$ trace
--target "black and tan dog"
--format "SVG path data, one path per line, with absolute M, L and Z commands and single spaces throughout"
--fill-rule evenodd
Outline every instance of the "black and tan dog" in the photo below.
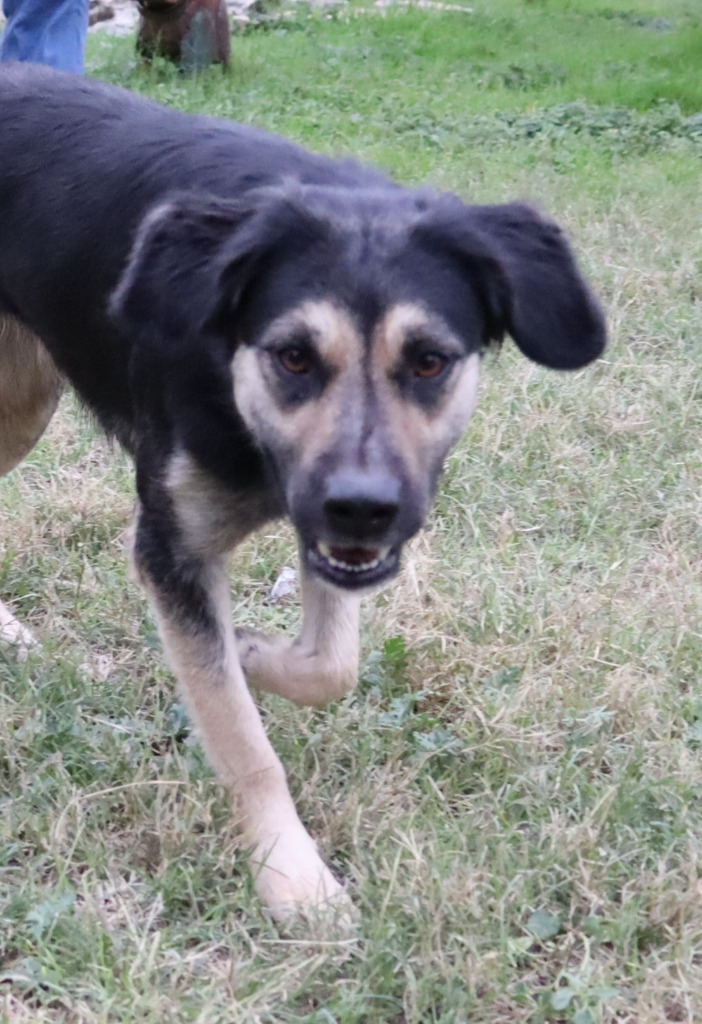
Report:
M 231 790 L 257 866 L 256 885 L 264 902 L 278 915 L 318 907 L 342 892 L 295 813 L 282 768 L 267 739 L 248 686 L 282 695 L 300 704 L 323 705 L 352 689 L 357 678 L 359 594 L 396 573 L 403 545 L 423 524 L 444 458 L 474 409 L 482 350 L 508 332 L 528 358 L 553 368 L 579 368 L 602 353 L 604 322 L 559 229 L 523 205 L 467 206 L 454 196 L 402 189 L 374 170 L 313 155 L 280 138 L 228 122 L 176 113 L 113 87 L 17 64 L 0 69 L 0 473 L 9 471 L 36 443 L 53 412 L 64 379 L 135 459 L 139 503 L 134 546 L 134 563 L 156 609 L 163 642 L 214 767 Z M 302 566 L 303 628 L 294 642 L 234 635 L 223 556 L 253 529 L 278 516 L 289 516 L 298 534 Z

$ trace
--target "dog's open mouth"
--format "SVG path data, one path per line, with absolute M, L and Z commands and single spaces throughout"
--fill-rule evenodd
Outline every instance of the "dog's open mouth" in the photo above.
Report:
M 372 547 L 364 545 L 344 546 L 318 541 L 306 549 L 310 568 L 330 582 L 347 588 L 369 586 L 382 582 L 396 572 L 399 562 L 399 548 L 383 547 Z

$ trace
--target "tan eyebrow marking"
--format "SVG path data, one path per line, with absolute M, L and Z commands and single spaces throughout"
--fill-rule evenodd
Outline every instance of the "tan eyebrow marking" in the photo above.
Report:
M 345 369 L 351 359 L 360 360 L 364 349 L 362 337 L 352 318 L 343 308 L 329 300 L 309 300 L 290 310 L 275 320 L 267 329 L 262 339 L 262 347 L 266 347 L 277 340 L 283 341 L 288 337 L 294 337 L 296 331 L 305 331 L 310 333 L 316 351 L 322 359 L 340 370 Z
M 409 334 L 413 332 L 423 332 L 458 354 L 463 354 L 464 349 L 460 341 L 440 317 L 427 311 L 422 305 L 408 302 L 394 305 L 378 323 L 374 332 L 372 349 L 374 363 L 380 371 L 389 372 L 397 365 Z

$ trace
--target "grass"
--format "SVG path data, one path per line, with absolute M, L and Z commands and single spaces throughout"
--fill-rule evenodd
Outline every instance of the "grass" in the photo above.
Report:
M 180 107 L 253 121 L 323 150 L 359 155 L 409 182 L 430 181 L 476 201 L 534 198 L 566 225 L 609 312 L 612 345 L 597 366 L 568 377 L 531 367 L 509 346 L 487 360 L 480 407 L 460 447 L 450 457 L 431 523 L 412 544 L 399 582 L 365 602 L 363 667 L 358 692 L 324 713 L 297 710 L 273 699 L 261 701 L 270 734 L 290 774 L 298 806 L 362 912 L 359 940 L 324 944 L 280 932 L 260 913 L 229 813 L 174 695 L 147 604 L 126 576 L 123 543 L 133 499 L 129 464 L 95 434 L 69 398 L 24 468 L 0 482 L 0 594 L 41 637 L 44 648 L 22 664 L 0 650 L 0 1020 L 20 1024 L 162 1024 L 450 1024 L 694 1022 L 702 1017 L 702 530 L 699 511 L 702 488 L 702 296 L 701 89 L 702 24 L 697 6 L 684 0 L 629 0 L 621 9 L 595 0 L 473 0 L 470 12 L 337 6 L 328 14 L 275 12 L 235 41 L 233 71 L 186 82 L 164 67 L 148 74 L 135 66 L 130 42 L 92 37 L 91 71 Z M 233 600 L 238 623 L 294 629 L 297 607 L 262 603 L 280 568 L 294 557 L 291 532 L 282 525 L 249 540 L 232 558 Z

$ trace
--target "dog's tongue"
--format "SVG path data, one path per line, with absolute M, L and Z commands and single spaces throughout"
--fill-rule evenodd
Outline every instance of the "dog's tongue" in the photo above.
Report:
M 335 560 L 344 564 L 358 567 L 370 563 L 377 561 L 379 552 L 375 549 L 371 549 L 360 547 L 341 547 L 331 546 L 330 551 L 331 555 Z

